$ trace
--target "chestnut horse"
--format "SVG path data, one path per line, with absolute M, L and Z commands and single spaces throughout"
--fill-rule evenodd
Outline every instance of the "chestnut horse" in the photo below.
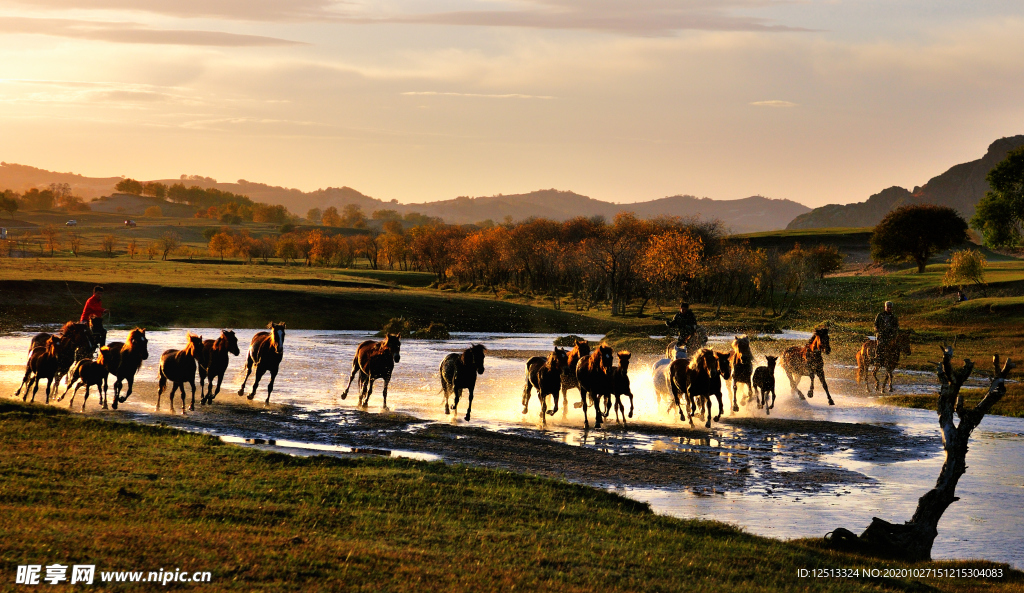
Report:
M 686 364 L 684 359 L 678 359 L 671 364 L 673 398 L 680 409 L 680 420 L 684 419 L 684 408 L 679 398 L 680 394 L 685 394 L 685 407 L 689 417 L 690 426 L 694 426 L 693 419 L 696 408 L 700 409 L 702 418 L 706 418 L 705 426 L 710 428 L 711 416 L 711 404 L 710 397 L 715 392 L 716 382 L 720 391 L 721 376 L 719 370 L 719 358 L 714 351 L 703 347 Z
M 810 377 L 811 382 L 807 397 L 813 397 L 815 375 L 819 378 L 828 399 L 829 405 L 835 405 L 828 388 L 824 374 L 823 354 L 828 355 L 831 351 L 828 326 L 823 326 L 816 329 L 806 345 L 802 347 L 794 346 L 786 349 L 782 356 L 782 367 L 790 382 L 792 391 L 798 394 L 801 400 L 805 399 L 804 395 L 798 388 L 798 383 L 803 376 Z
M 267 388 L 268 392 L 264 405 L 269 405 L 274 383 L 284 351 L 285 329 L 285 322 L 278 323 L 270 322 L 267 327 L 270 331 L 262 331 L 255 334 L 251 341 L 247 356 L 243 381 L 238 392 L 239 397 L 245 394 L 245 384 L 251 374 L 255 369 L 255 376 L 252 390 L 247 399 L 254 399 L 259 383 L 264 374 L 269 371 L 271 375 Z
M 578 339 L 573 348 L 568 354 L 568 362 L 562 366 L 562 375 L 560 379 L 560 389 L 563 400 L 563 419 L 566 415 L 568 403 L 567 398 L 567 391 L 572 388 L 580 389 L 576 373 L 576 367 L 579 361 L 591 353 L 589 342 L 583 339 Z M 535 366 L 545 364 L 546 358 L 542 356 L 530 357 L 526 364 L 527 374 L 529 376 L 529 369 Z M 559 407 L 556 393 L 554 401 L 554 406 L 550 413 L 552 415 L 558 411 Z
M 746 384 L 746 392 L 743 399 L 744 406 L 748 403 L 752 393 L 753 356 L 750 347 L 749 338 L 745 335 L 735 337 L 732 343 L 732 351 L 729 361 L 732 367 L 732 412 L 738 412 L 739 408 L 737 400 L 737 389 L 739 384 Z
M 55 334 L 61 341 L 58 364 L 53 380 L 58 384 L 66 375 L 75 361 L 85 358 L 91 358 L 95 350 L 95 345 L 92 339 L 88 324 L 84 322 L 67 321 L 62 327 L 59 335 Z M 44 347 L 51 334 L 45 332 L 34 335 L 30 344 L 29 352 L 38 347 Z
M 349 382 L 340 399 L 346 399 L 353 379 L 359 374 L 358 386 L 360 390 L 359 407 L 367 407 L 369 398 L 372 393 L 372 384 L 377 379 L 384 379 L 382 410 L 387 410 L 387 391 L 395 364 L 400 362 L 400 334 L 388 334 L 383 341 L 376 341 L 368 340 L 359 344 L 353 359 Z
M 134 379 L 144 360 L 148 359 L 148 339 L 145 334 L 145 328 L 135 328 L 129 332 L 126 342 L 112 342 L 108 345 L 101 348 L 97 362 L 104 366 L 110 375 L 114 375 L 114 397 L 111 405 L 113 409 L 117 409 L 119 403 L 124 403 L 132 393 Z M 108 378 L 104 376 L 103 389 L 103 400 L 105 403 L 108 386 Z M 127 379 L 128 389 L 124 396 L 120 396 L 122 384 Z
M 899 330 L 893 342 L 886 348 L 878 348 L 875 340 L 866 340 L 856 357 L 858 367 L 857 374 L 857 382 L 859 383 L 863 377 L 866 389 L 871 391 L 867 377 L 869 366 L 873 366 L 872 373 L 875 383 L 875 390 L 883 394 L 887 384 L 889 393 L 893 393 L 893 372 L 898 365 L 901 355 L 911 355 L 910 339 L 911 335 L 911 330 Z M 884 375 L 880 384 L 878 377 L 879 369 L 884 369 Z
M 185 414 L 185 396 L 184 383 L 191 385 L 192 397 L 189 411 L 194 410 L 195 398 L 196 357 L 202 350 L 202 337 L 187 332 L 187 345 L 182 350 L 168 349 L 161 356 L 159 371 L 157 410 L 159 411 L 162 394 L 169 380 L 172 384 L 169 398 L 172 414 L 174 410 L 174 394 L 176 390 L 181 389 L 181 412 Z
M 42 378 L 47 379 L 46 393 L 46 403 L 49 403 L 49 398 L 54 379 L 58 370 L 61 353 L 65 347 L 61 338 L 50 334 L 43 346 L 37 346 L 30 351 L 25 373 L 22 383 L 14 395 L 18 397 L 23 386 L 25 390 L 23 401 L 28 398 L 29 389 L 32 389 L 32 403 L 38 390 L 39 382 Z M 57 389 L 54 385 L 53 390 L 55 395 Z
M 602 344 L 588 356 L 581 359 L 577 364 L 576 375 L 578 380 L 585 423 L 585 428 L 589 428 L 587 413 L 587 400 L 588 394 L 595 411 L 595 421 L 594 428 L 600 428 L 603 415 L 600 409 L 601 396 L 605 396 L 609 401 L 612 388 L 611 375 L 614 354 L 613 349 L 609 346 Z
M 79 389 L 84 385 L 86 389 L 81 409 L 84 413 L 91 386 L 96 386 L 102 408 L 107 409 L 106 397 L 102 388 L 108 374 L 106 366 L 90 358 L 80 360 L 74 363 L 68 375 L 67 388 L 57 401 L 62 401 L 73 385 L 75 388 L 69 403 L 69 409 L 73 406 L 74 400 Z
M 222 330 L 220 336 L 215 340 L 204 340 L 202 349 L 197 358 L 200 388 L 200 405 L 212 404 L 214 398 L 220 391 L 223 378 L 229 363 L 229 353 L 236 356 L 240 354 L 237 338 L 234 332 L 230 330 Z M 210 386 L 204 391 L 204 387 L 208 377 Z M 215 377 L 217 381 L 216 391 L 214 391 L 213 383 Z
M 454 404 L 450 409 L 457 414 L 457 408 L 463 389 L 468 390 L 468 405 L 465 420 L 469 422 L 471 415 L 471 410 L 477 376 L 484 373 L 484 361 L 486 350 L 485 346 L 481 344 L 476 344 L 467 349 L 461 354 L 450 353 L 440 362 L 439 373 L 445 398 L 445 415 L 450 414 L 449 398 L 454 392 Z
M 539 357 L 533 357 L 527 362 L 526 383 L 524 387 L 522 400 L 523 406 L 523 414 L 527 414 L 529 401 L 533 388 L 537 390 L 541 408 L 540 417 L 546 427 L 546 415 L 553 415 L 557 410 L 558 398 L 564 369 L 568 362 L 568 356 L 564 349 L 557 347 L 542 362 Z M 554 410 L 547 410 L 547 395 L 552 395 L 555 406 Z

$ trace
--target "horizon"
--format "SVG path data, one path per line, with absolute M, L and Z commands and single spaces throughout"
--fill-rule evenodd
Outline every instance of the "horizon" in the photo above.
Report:
M 859 202 L 889 186 L 918 187 L 954 165 L 980 158 L 993 140 L 1014 135 L 1023 115 L 1024 73 L 1012 48 L 1024 45 L 1024 6 L 1002 0 L 972 3 L 912 1 L 904 3 L 748 0 L 712 4 L 705 0 L 583 3 L 578 0 L 449 0 L 442 4 L 263 0 L 255 3 L 98 0 L 0 0 L 1 130 L 10 139 L 0 161 L 89 176 L 176 180 L 182 173 L 311 191 L 344 186 L 385 202 L 424 203 L 470 196 L 517 195 L 552 187 L 620 205 L 680 196 L 732 201 L 754 196 L 791 200 L 810 207 Z

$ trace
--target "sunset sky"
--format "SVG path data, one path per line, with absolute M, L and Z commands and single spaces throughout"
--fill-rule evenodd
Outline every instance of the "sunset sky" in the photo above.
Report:
M 231 182 L 240 178 L 306 190 L 346 185 L 377 198 L 414 202 L 555 188 L 622 203 L 680 194 L 731 200 L 757 194 L 818 205 L 859 201 L 892 184 L 911 188 L 957 163 L 979 158 L 994 139 L 1024 132 L 1024 4 L 1018 0 L 675 0 L 73 0 L 0 1 L 0 160 L 60 171 L 154 179 L 195 173 Z

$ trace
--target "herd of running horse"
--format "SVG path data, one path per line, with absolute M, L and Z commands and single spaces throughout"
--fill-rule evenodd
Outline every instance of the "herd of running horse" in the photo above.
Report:
M 745 384 L 743 406 L 753 401 L 769 415 L 775 404 L 775 364 L 779 360 L 795 394 L 805 399 L 797 384 L 805 375 L 812 381 L 806 397 L 813 397 L 815 377 L 819 379 L 830 405 L 835 405 L 825 380 L 823 356 L 831 353 L 828 325 L 817 327 L 805 345 L 789 347 L 778 356 L 765 355 L 766 365 L 755 367 L 748 336 L 736 336 L 728 352 L 717 352 L 699 343 L 687 346 L 671 342 L 664 358 L 653 364 L 652 375 L 658 405 L 677 410 L 681 421 L 692 421 L 698 415 L 708 428 L 712 421 L 712 397 L 718 400 L 717 423 L 723 412 L 723 386 L 731 380 L 731 411 L 739 412 L 738 387 Z M 98 316 L 88 322 L 66 322 L 59 333 L 40 333 L 32 338 L 24 378 L 15 395 L 27 400 L 31 389 L 33 402 L 42 379 L 46 379 L 46 404 L 64 379 L 66 386 L 58 402 L 73 388 L 70 408 L 80 388 L 85 387 L 83 412 L 92 386 L 97 390 L 102 408 L 107 409 L 108 378 L 113 377 L 114 395 L 111 405 L 114 410 L 131 395 L 136 373 L 149 355 L 145 328 L 132 329 L 124 342 L 106 342 L 106 333 Z M 561 393 L 565 417 L 569 389 L 578 389 L 585 427 L 590 428 L 588 406 L 594 409 L 596 429 L 614 409 L 617 423 L 633 417 L 634 406 L 628 373 L 631 352 L 617 352 L 603 343 L 592 349 L 589 342 L 578 338 L 570 351 L 556 346 L 549 355 L 530 358 L 526 364 L 522 400 L 525 415 L 534 390 L 539 400 L 541 421 L 558 412 Z M 199 375 L 200 405 L 212 404 L 220 389 L 231 355 L 241 355 L 234 331 L 222 330 L 219 338 L 205 340 L 188 331 L 184 348 L 167 350 L 160 356 L 157 411 L 168 382 L 170 406 L 173 413 L 175 393 L 180 390 L 181 412 L 185 412 L 186 384 L 190 385 L 192 398 L 188 410 L 195 410 L 195 377 Z M 387 391 L 395 365 L 400 362 L 401 335 L 387 334 L 382 341 L 367 340 L 358 345 L 353 358 L 350 379 L 340 399 L 346 399 L 353 382 L 358 375 L 359 407 L 367 407 L 375 380 L 383 379 L 383 409 L 387 410 Z M 464 390 L 469 395 L 465 419 L 470 421 L 476 378 L 484 372 L 485 346 L 476 343 L 460 353 L 450 353 L 440 362 L 439 371 L 445 414 L 455 413 Z M 252 400 L 264 375 L 269 371 L 266 404 L 270 399 L 284 351 L 285 323 L 273 322 L 252 337 L 245 363 L 245 374 L 237 394 L 243 397 L 249 376 L 256 373 L 248 399 Z M 892 372 L 901 354 L 909 354 L 909 337 L 902 331 L 894 361 L 880 359 L 871 339 L 866 341 L 857 356 L 857 382 L 867 378 L 869 365 L 875 364 L 876 386 L 879 367 L 886 371 L 890 392 Z M 630 409 L 627 415 L 621 397 L 629 397 Z M 548 395 L 553 398 L 553 407 L 548 410 Z M 128 389 L 121 395 L 123 381 Z

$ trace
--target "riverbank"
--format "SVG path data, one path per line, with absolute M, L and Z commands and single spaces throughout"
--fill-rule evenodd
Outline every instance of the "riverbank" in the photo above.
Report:
M 11 575 L 18 564 L 97 564 L 97 570 L 165 570 L 210 571 L 212 586 L 219 590 L 318 590 L 334 588 L 404 591 L 422 590 L 449 591 L 515 589 L 563 591 L 645 591 L 726 589 L 740 591 L 789 590 L 835 591 L 916 590 L 926 585 L 941 590 L 1020 590 L 1024 574 L 983 561 L 927 563 L 920 567 L 999 568 L 1004 579 L 798 579 L 797 569 L 834 568 L 887 568 L 908 566 L 824 551 L 809 542 L 784 542 L 753 536 L 720 523 L 679 520 L 652 514 L 646 505 L 592 488 L 508 472 L 405 460 L 304 458 L 238 448 L 211 437 L 164 428 L 72 416 L 51 407 L 24 405 L 5 400 L 0 401 L 0 441 L 6 454 L 0 458 L 0 474 L 17 478 L 0 481 L 0 552 Z

